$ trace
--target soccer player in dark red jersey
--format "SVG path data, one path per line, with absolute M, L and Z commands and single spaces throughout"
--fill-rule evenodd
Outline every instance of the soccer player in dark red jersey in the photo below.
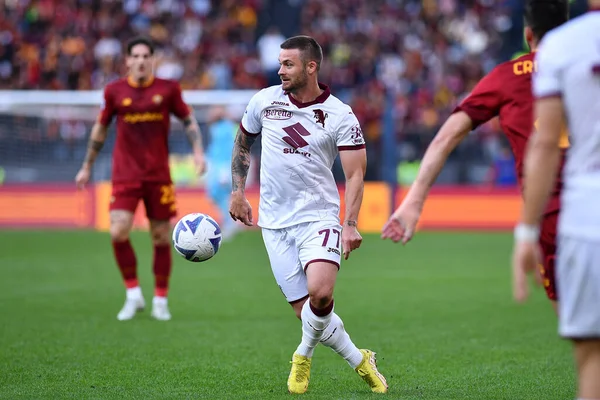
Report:
M 150 40 L 140 37 L 128 41 L 126 61 L 129 71 L 127 77 L 108 84 L 105 88 L 101 113 L 92 130 L 87 153 L 82 166 L 75 179 L 80 189 L 89 181 L 93 164 L 107 137 L 108 127 L 115 116 L 117 121 L 112 170 L 112 194 L 110 204 L 110 232 L 115 258 L 126 286 L 126 302 L 116 318 L 127 321 L 146 306 L 138 280 L 136 255 L 129 239 L 135 211 L 140 200 L 144 202 L 154 249 L 153 270 L 156 282 L 151 316 L 158 320 L 169 320 L 171 316 L 167 303 L 168 284 L 172 265 L 170 237 L 171 229 L 170 219 L 176 215 L 175 193 L 170 176 L 168 142 L 171 113 L 182 121 L 191 144 L 198 173 L 203 173 L 205 167 L 203 147 L 199 128 L 191 108 L 183 101 L 181 90 L 177 82 L 156 78 L 152 74 L 154 46 Z
M 537 45 L 545 34 L 568 20 L 568 0 L 527 0 L 525 7 L 525 37 L 532 52 L 516 59 L 499 65 L 479 82 L 468 97 L 457 107 L 441 128 L 426 151 L 417 177 L 405 198 L 384 226 L 381 238 L 389 238 L 395 242 L 401 241 L 405 244 L 412 238 L 423 208 L 428 192 L 440 173 L 449 155 L 472 130 L 494 117 L 499 116 L 502 129 L 508 140 L 515 158 L 518 178 L 521 184 L 523 176 L 523 162 L 528 139 L 534 128 L 533 114 L 532 75 L 535 69 L 534 56 Z M 542 274 L 547 294 L 556 308 L 556 292 L 554 278 L 554 263 L 556 248 L 556 232 L 557 218 L 560 206 L 559 198 L 562 182 L 558 180 L 554 189 L 552 198 L 547 207 L 541 231 L 540 244 L 543 255 L 542 266 Z M 568 145 L 566 133 L 562 145 L 565 149 Z

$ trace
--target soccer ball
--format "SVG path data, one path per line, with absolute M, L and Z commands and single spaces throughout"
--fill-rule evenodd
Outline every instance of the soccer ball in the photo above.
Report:
M 193 213 L 183 216 L 174 227 L 172 238 L 174 248 L 177 252 L 186 259 L 193 262 L 200 262 L 205 261 L 213 257 L 219 249 L 222 238 L 220 227 L 215 220 L 206 214 L 198 213 Z

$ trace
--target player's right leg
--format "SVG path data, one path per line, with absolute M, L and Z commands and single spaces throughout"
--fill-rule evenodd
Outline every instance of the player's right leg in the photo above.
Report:
M 559 330 L 562 337 L 573 340 L 574 346 L 574 355 L 577 367 L 578 383 L 578 398 L 583 399 L 600 399 L 600 343 L 600 308 L 598 304 L 600 296 L 600 243 L 588 240 L 564 236 L 560 238 L 557 265 L 557 282 L 560 295 L 559 310 Z
M 118 314 L 116 319 L 123 320 L 128 320 L 133 318 L 137 312 L 143 310 L 145 304 L 139 284 L 137 274 L 137 261 L 135 253 L 130 241 L 130 233 L 132 228 L 134 215 L 135 210 L 139 201 L 140 189 L 134 186 L 126 186 L 113 184 L 113 189 L 110 207 L 110 232 L 115 259 L 121 273 L 126 289 L 126 300 L 124 306 Z
M 309 295 L 310 300 L 303 305 L 302 311 L 303 331 L 302 342 L 297 350 L 298 354 L 312 354 L 312 350 L 319 342 L 330 348 L 345 359 L 348 363 L 370 387 L 373 392 L 380 393 L 387 393 L 388 386 L 386 380 L 378 370 L 376 364 L 375 353 L 366 349 L 361 350 L 357 348 L 344 328 L 341 318 L 333 312 L 333 292 L 341 258 L 341 225 L 329 222 L 314 222 L 298 227 L 299 254 L 300 260 L 306 272 Z M 317 331 L 322 328 L 322 332 Z M 313 340 L 318 337 L 318 341 Z

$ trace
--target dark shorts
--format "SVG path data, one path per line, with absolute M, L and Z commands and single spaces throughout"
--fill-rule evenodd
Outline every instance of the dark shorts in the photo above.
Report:
M 542 264 L 541 269 L 544 287 L 548 298 L 555 301 L 558 300 L 556 289 L 555 272 L 555 265 L 557 245 L 556 244 L 557 235 L 558 211 L 550 214 L 545 215 L 542 221 L 540 232 L 540 238 L 539 242 L 542 252 Z
M 112 193 L 109 210 L 125 210 L 134 213 L 140 200 L 144 202 L 147 217 L 152 220 L 169 220 L 177 214 L 175 199 L 175 193 L 173 184 L 169 183 L 143 182 L 135 183 L 113 183 L 112 188 Z

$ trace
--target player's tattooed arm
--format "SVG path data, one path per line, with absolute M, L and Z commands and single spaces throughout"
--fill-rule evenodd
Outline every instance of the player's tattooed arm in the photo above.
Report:
M 195 151 L 203 152 L 203 145 L 200 127 L 199 126 L 193 114 L 191 114 L 183 120 L 183 124 L 185 128 L 185 132 L 187 136 L 190 143 Z
M 232 174 L 232 192 L 240 191 L 244 193 L 245 185 L 249 169 L 251 157 L 250 156 L 250 150 L 257 137 L 246 134 L 239 129 L 236 136 L 233 149 L 231 166 Z
M 83 167 L 91 168 L 96 159 L 98 154 L 103 147 L 107 137 L 108 133 L 108 127 L 97 122 L 93 125 L 92 129 L 85 158 L 84 157 Z

